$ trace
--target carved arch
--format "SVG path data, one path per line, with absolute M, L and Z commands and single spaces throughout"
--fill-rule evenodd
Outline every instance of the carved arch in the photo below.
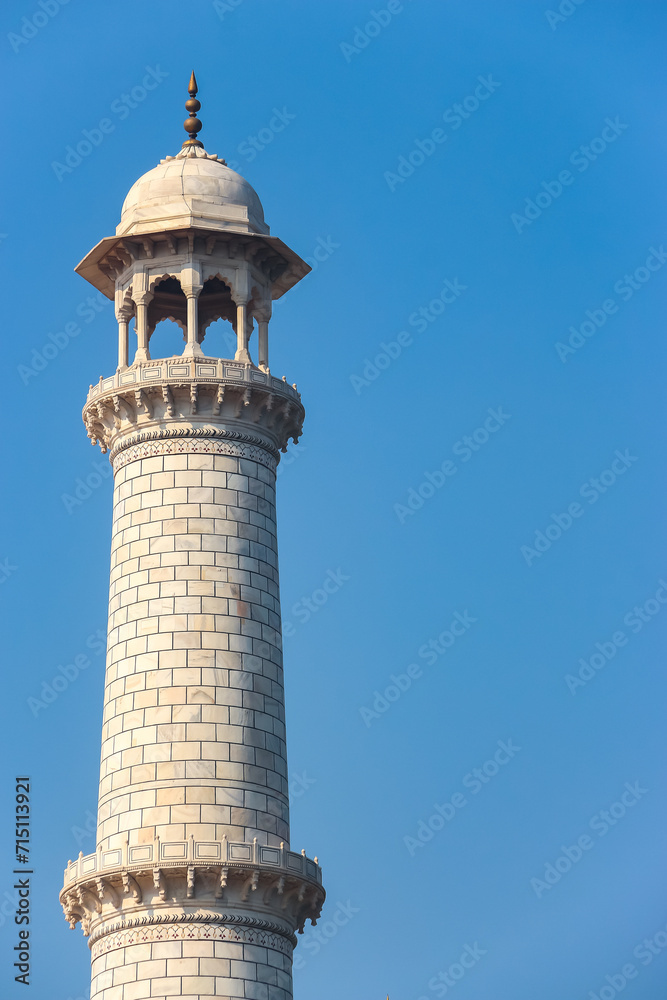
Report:
M 219 270 L 206 278 L 198 298 L 198 343 L 202 343 L 205 337 L 207 329 L 215 322 L 220 319 L 230 323 L 234 332 L 236 328 L 236 305 L 234 297 L 235 292 L 231 278 Z
M 153 276 L 150 280 L 150 286 L 152 297 L 147 309 L 147 332 L 149 342 L 159 323 L 165 320 L 171 321 L 179 327 L 183 335 L 183 341 L 187 340 L 187 300 L 181 285 L 180 275 L 170 274 Z

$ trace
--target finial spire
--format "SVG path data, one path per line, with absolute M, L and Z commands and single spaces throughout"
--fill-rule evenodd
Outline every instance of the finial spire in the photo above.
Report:
M 185 103 L 185 109 L 189 112 L 189 116 L 184 123 L 184 128 L 188 134 L 188 138 L 183 144 L 183 148 L 191 146 L 203 147 L 203 143 L 197 139 L 197 133 L 202 129 L 202 122 L 195 116 L 202 106 L 196 97 L 198 91 L 198 87 L 194 71 L 193 70 L 188 87 L 189 98 Z

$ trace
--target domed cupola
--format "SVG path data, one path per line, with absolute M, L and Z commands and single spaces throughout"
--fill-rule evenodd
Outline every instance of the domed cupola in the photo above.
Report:
M 186 146 L 174 157 L 167 157 L 137 180 L 128 193 L 121 212 L 121 221 L 116 230 L 117 236 L 131 236 L 153 231 L 157 225 L 169 228 L 197 227 L 231 232 L 269 234 L 260 199 L 250 184 L 215 155 L 208 154 L 202 147 Z
M 189 98 L 185 106 L 190 116 L 183 124 L 189 135 L 178 155 L 166 157 L 134 183 L 125 199 L 116 235 L 102 239 L 75 269 L 109 299 L 114 299 L 119 327 L 119 371 L 151 360 L 150 338 L 160 320 L 171 318 L 182 328 L 185 342 L 183 357 L 205 357 L 202 345 L 208 326 L 220 318 L 230 321 L 237 337 L 236 362 L 253 365 L 248 346 L 255 322 L 258 328 L 257 367 L 268 373 L 268 327 L 272 304 L 311 270 L 307 264 L 282 241 L 270 235 L 260 199 L 250 184 L 216 155 L 207 153 L 197 135 L 203 125 L 196 115 L 201 106 L 196 97 L 197 83 L 193 72 L 189 85 Z M 133 319 L 138 345 L 130 364 L 128 326 Z

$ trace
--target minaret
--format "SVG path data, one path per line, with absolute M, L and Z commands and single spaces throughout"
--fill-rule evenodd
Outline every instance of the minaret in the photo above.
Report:
M 268 231 L 259 198 L 249 184 L 199 142 L 197 84 L 193 73 L 189 87 L 187 139 L 177 156 L 168 156 L 133 185 L 125 201 L 116 235 L 102 240 L 75 270 L 114 302 L 118 327 L 118 368 L 90 388 L 83 415 L 90 440 L 107 452 L 115 474 L 107 655 L 96 852 L 68 863 L 60 901 L 72 928 L 80 921 L 92 953 L 91 1000 L 218 997 L 287 1000 L 292 996 L 292 952 L 306 919 L 317 920 L 325 896 L 318 863 L 290 850 L 275 500 L 276 465 L 290 438 L 298 440 L 305 414 L 297 388 L 271 375 L 267 338 L 272 303 L 310 271 L 304 261 Z M 149 341 L 157 323 L 168 316 L 182 328 L 185 344 L 182 355 L 152 358 Z M 204 340 L 208 327 L 220 317 L 231 322 L 237 336 L 235 358 L 225 359 Z M 128 325 L 133 319 L 137 345 L 130 364 Z M 249 341 L 257 323 L 257 364 L 251 360 Z

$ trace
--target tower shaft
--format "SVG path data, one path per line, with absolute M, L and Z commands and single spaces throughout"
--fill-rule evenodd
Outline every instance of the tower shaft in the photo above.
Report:
M 136 1000 L 173 996 L 290 1000 L 293 932 L 318 915 L 324 897 L 318 864 L 290 851 L 275 505 L 275 474 L 278 450 L 300 427 L 304 412 L 295 389 L 250 365 L 205 358 L 138 363 L 91 388 L 84 413 L 91 434 L 109 449 L 115 475 L 108 642 L 96 852 L 68 864 L 61 900 L 71 924 L 81 921 L 92 951 L 92 1000 Z
M 289 826 L 275 509 L 275 459 L 258 445 L 217 445 L 186 437 L 177 443 L 132 446 L 116 456 L 108 646 L 99 806 L 98 844 L 104 849 L 121 846 L 130 833 L 130 841 L 227 839 L 276 846 L 289 842 Z

